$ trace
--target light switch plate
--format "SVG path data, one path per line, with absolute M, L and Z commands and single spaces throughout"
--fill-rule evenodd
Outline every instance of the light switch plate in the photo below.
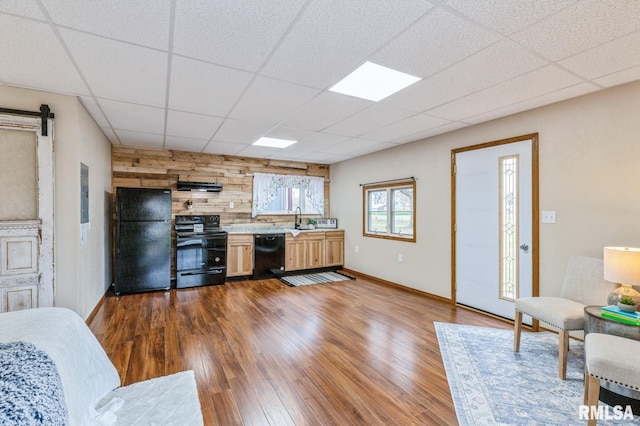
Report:
M 556 223 L 556 211 L 543 211 L 542 214 L 542 223 Z

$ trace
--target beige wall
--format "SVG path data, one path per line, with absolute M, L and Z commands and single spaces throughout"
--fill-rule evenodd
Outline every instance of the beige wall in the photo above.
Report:
M 332 213 L 346 231 L 345 252 L 345 267 L 446 298 L 451 297 L 451 212 L 450 157 L 452 149 L 537 132 L 540 146 L 540 210 L 556 210 L 557 224 L 540 224 L 540 294 L 545 295 L 558 295 L 568 256 L 574 254 L 601 257 L 604 245 L 640 246 L 640 197 L 636 184 L 640 183 L 640 121 L 636 118 L 640 105 L 640 81 L 531 111 L 412 143 L 382 152 L 332 165 L 330 190 Z M 362 237 L 362 208 L 353 208 L 353 199 L 362 200 L 360 183 L 408 177 L 417 177 L 417 240 L 415 244 Z M 397 262 L 397 254 L 403 254 L 403 263 Z
M 105 280 L 105 258 L 104 252 L 106 241 L 102 231 L 105 227 L 103 192 L 110 190 L 110 144 L 76 98 L 44 92 L 0 86 L 0 107 L 33 111 L 38 111 L 41 104 L 48 104 L 55 116 L 54 126 L 55 196 L 55 256 L 56 268 L 54 305 L 72 309 L 86 319 L 110 284 Z M 86 244 L 80 246 L 80 162 L 88 164 L 90 172 L 90 214 L 91 230 Z

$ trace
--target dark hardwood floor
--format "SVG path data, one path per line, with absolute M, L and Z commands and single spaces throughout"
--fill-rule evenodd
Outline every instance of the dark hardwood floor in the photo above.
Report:
M 276 279 L 232 282 L 219 286 L 115 296 L 109 293 L 90 319 L 89 325 L 119 371 L 123 385 L 189 369 L 194 369 L 205 425 L 273 425 L 277 424 L 314 425 L 453 425 L 457 422 L 434 328 L 434 321 L 504 328 L 512 328 L 508 323 L 423 296 L 359 277 L 349 281 L 291 288 Z

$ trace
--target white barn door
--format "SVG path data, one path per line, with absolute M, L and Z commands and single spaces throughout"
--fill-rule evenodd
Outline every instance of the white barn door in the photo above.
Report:
M 47 119 L 47 135 L 43 136 L 41 118 L 12 115 L 0 115 L 0 166 L 3 172 L 0 178 L 0 199 L 4 201 L 0 207 L 0 312 L 5 312 L 31 308 L 53 306 L 54 300 L 54 225 L 53 218 L 54 210 L 53 137 L 53 120 Z

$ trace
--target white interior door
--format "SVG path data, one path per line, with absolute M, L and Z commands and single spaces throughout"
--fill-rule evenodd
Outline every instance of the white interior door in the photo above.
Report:
M 455 154 L 455 289 L 455 298 L 457 303 L 510 319 L 514 319 L 514 300 L 519 297 L 531 296 L 533 292 L 533 232 L 532 139 L 459 152 Z

